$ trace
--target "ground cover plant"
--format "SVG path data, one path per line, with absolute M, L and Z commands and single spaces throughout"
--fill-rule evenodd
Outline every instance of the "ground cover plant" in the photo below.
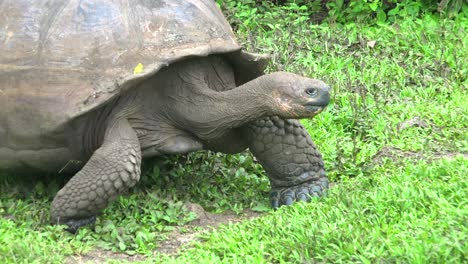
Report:
M 74 262 L 78 259 L 92 261 L 133 261 L 175 263 L 266 263 L 313 263 L 317 262 L 394 263 L 458 263 L 466 261 L 468 225 L 467 184 L 465 179 L 468 174 L 467 106 L 468 44 L 466 15 L 461 10 L 457 16 L 447 17 L 431 10 L 382 22 L 375 16 L 363 21 L 352 16 L 338 19 L 332 16 L 318 24 L 311 22 L 311 5 L 293 4 L 276 5 L 257 1 L 224 1 L 222 6 L 238 37 L 249 51 L 273 54 L 269 70 L 285 70 L 326 80 L 333 88 L 333 100 L 327 110 L 312 120 L 302 120 L 323 155 L 329 177 L 335 184 L 327 196 L 308 204 L 300 203 L 273 213 L 268 206 L 268 182 L 262 169 L 247 152 L 241 155 L 226 155 L 204 152 L 174 157 L 157 158 L 145 164 L 145 175 L 137 186 L 107 209 L 94 228 L 84 228 L 74 236 L 64 232 L 62 227 L 48 225 L 48 210 L 59 183 L 46 181 L 18 184 L 13 175 L 3 178 L 0 184 L 0 263 L 47 263 Z M 183 205 L 188 201 L 200 205 L 208 211 L 243 215 L 244 208 L 262 213 L 259 218 L 222 226 L 211 231 L 203 231 L 189 222 L 197 217 Z M 199 237 L 181 248 L 175 256 L 161 253 L 165 240 L 198 232 Z

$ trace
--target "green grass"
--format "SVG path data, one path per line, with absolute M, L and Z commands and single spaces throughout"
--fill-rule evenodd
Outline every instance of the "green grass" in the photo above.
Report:
M 466 159 L 458 158 L 449 161 L 445 160 L 431 163 L 421 162 L 417 164 L 408 161 L 404 167 L 388 161 L 381 167 L 376 168 L 374 172 L 379 177 L 358 177 L 339 184 L 331 190 L 327 197 L 308 204 L 302 203 L 241 224 L 225 226 L 204 236 L 205 240 L 182 254 L 175 262 L 180 263 L 206 262 L 215 263 L 266 263 L 273 262 L 296 263 L 314 263 L 318 262 L 349 263 L 456 263 L 465 258 L 468 251 L 467 241 L 468 225 L 467 183 L 465 177 L 468 173 L 468 163 Z
M 266 211 L 269 185 L 262 169 L 247 152 L 241 155 L 223 155 L 211 153 L 196 153 L 184 156 L 159 158 L 145 165 L 145 175 L 137 186 L 110 206 L 98 220 L 95 229 L 85 228 L 73 236 L 48 223 L 50 201 L 57 189 L 57 182 L 32 184 L 32 188 L 6 180 L 0 184 L 0 263 L 60 263 L 69 255 L 83 254 L 94 249 L 143 255 L 148 262 L 205 263 L 313 263 L 317 262 L 348 263 L 458 263 L 466 261 L 468 212 L 467 203 L 468 146 L 467 133 L 468 116 L 467 69 L 468 48 L 467 19 L 462 15 L 450 20 L 428 14 L 418 18 L 396 20 L 395 24 L 357 23 L 316 25 L 308 23 L 308 10 L 273 7 L 254 12 L 246 4 L 225 10 L 239 38 L 250 51 L 274 54 L 268 71 L 284 70 L 322 79 L 333 87 L 333 99 L 327 110 L 312 120 L 302 120 L 323 155 L 329 176 L 336 184 L 327 197 L 308 204 L 301 203 L 239 224 L 224 226 L 202 235 L 202 241 L 182 252 L 178 258 L 158 254 L 157 248 L 174 228 L 183 226 L 194 217 L 182 207 L 185 200 L 200 204 L 207 210 L 214 212 L 229 210 L 240 212 L 245 208 Z M 423 125 L 399 129 L 403 123 L 416 118 L 423 121 Z

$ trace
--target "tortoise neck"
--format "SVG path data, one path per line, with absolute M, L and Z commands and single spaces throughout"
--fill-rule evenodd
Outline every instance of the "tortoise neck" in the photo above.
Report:
M 188 130 L 200 139 L 204 141 L 210 141 L 220 137 L 232 129 L 237 128 L 249 122 L 268 115 L 272 104 L 268 94 L 269 87 L 266 87 L 263 78 L 261 77 L 233 89 L 219 92 L 212 89 L 205 83 L 198 83 L 194 89 L 185 88 L 184 93 L 193 93 L 179 97 L 175 100 L 171 100 L 171 104 L 165 104 L 167 116 L 170 116 L 170 121 L 176 124 L 176 126 Z

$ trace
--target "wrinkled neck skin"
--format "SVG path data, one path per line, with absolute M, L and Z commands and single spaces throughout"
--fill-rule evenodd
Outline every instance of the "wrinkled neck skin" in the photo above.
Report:
M 158 98 L 165 98 L 158 103 L 161 112 L 167 118 L 167 122 L 172 124 L 176 127 L 188 130 L 201 140 L 208 141 L 218 138 L 223 135 L 227 131 L 264 116 L 269 112 L 270 106 L 258 80 L 253 81 L 246 85 L 225 91 L 215 91 L 210 89 L 203 79 L 184 79 L 183 78 L 176 79 L 177 85 L 170 86 L 172 89 L 169 94 L 165 94 Z
M 272 82 L 269 75 L 260 77 L 236 88 L 233 72 L 230 65 L 220 58 L 215 57 L 189 60 L 174 64 L 162 70 L 155 76 L 122 96 L 110 107 L 104 107 L 101 111 L 101 118 L 95 118 L 96 122 L 107 127 L 120 118 L 127 118 L 137 133 L 144 157 L 170 153 L 184 153 L 201 149 L 207 144 L 220 138 L 228 132 L 249 122 L 276 113 L 272 113 L 273 106 L 276 102 L 272 96 L 265 88 Z M 102 141 L 102 134 L 96 133 L 98 141 Z M 108 120 L 101 122 L 106 115 Z

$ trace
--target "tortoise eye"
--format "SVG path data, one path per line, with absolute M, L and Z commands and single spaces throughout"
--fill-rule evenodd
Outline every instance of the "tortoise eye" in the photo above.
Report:
M 308 95 L 313 97 L 317 95 L 318 92 L 317 89 L 313 88 L 310 88 L 306 89 L 306 94 L 308 94 Z

